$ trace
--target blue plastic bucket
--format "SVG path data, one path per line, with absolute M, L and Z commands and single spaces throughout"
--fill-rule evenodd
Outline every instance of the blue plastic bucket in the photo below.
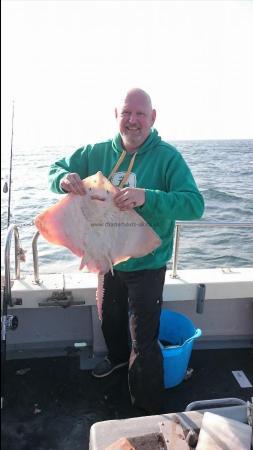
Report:
M 195 328 L 191 320 L 183 314 L 164 309 L 161 312 L 160 322 L 159 339 L 159 343 L 162 350 L 164 367 L 164 380 L 165 388 L 173 387 L 181 383 L 185 376 L 192 350 L 194 339 L 198 338 L 202 334 L 201 329 Z

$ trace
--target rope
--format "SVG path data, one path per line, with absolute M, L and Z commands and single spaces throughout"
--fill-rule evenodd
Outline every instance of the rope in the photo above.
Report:
M 122 188 L 127 181 L 130 175 L 132 168 L 134 164 L 135 159 L 137 152 L 132 156 L 132 157 L 128 168 L 123 179 L 122 180 L 119 185 L 119 188 Z M 119 159 L 114 167 L 112 171 L 108 177 L 108 180 L 112 180 L 111 179 L 120 166 L 123 161 L 124 160 L 127 153 L 124 149 Z
M 127 181 L 130 175 L 135 159 L 137 152 L 136 152 L 131 159 L 129 166 L 126 173 L 119 186 L 119 188 L 122 188 Z
M 108 178 L 108 180 L 110 180 L 118 169 L 121 164 L 123 161 L 125 157 L 127 152 L 124 149 L 118 161 L 112 171 Z

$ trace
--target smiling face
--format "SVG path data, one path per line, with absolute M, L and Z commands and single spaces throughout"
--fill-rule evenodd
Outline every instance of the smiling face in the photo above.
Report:
M 115 109 L 115 115 L 119 125 L 119 130 L 124 148 L 128 151 L 136 151 L 144 142 L 146 140 L 155 121 L 156 115 L 156 111 L 152 107 L 150 96 L 140 89 L 134 89 L 128 92 L 120 107 Z

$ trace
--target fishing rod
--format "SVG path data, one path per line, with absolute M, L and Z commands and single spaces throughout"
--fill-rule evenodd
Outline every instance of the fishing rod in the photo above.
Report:
M 5 390 L 5 378 L 6 350 L 6 335 L 8 329 L 13 329 L 17 328 L 18 324 L 18 320 L 16 316 L 8 315 L 8 305 L 12 305 L 11 291 L 10 280 L 8 280 L 8 276 L 6 273 L 6 266 L 5 268 L 5 277 L 3 289 L 3 298 L 1 306 L 1 370 L 2 374 L 1 379 L 1 410 L 3 406 Z M 4 183 L 3 190 L 4 194 L 8 192 L 8 202 L 7 225 L 8 230 L 7 233 L 7 240 L 9 235 L 12 231 L 9 227 L 10 223 L 11 211 L 10 207 L 11 203 L 11 193 L 12 171 L 13 149 L 14 123 L 14 100 L 13 102 L 12 115 L 11 138 L 10 158 L 9 171 L 9 181 Z M 5 256 L 5 267 L 6 265 L 6 254 Z
M 12 115 L 11 135 L 10 160 L 9 165 L 9 178 L 8 182 L 5 182 L 3 188 L 3 192 L 6 193 L 8 192 L 8 203 L 7 222 L 7 228 L 9 227 L 11 214 L 11 209 L 10 211 L 11 203 L 11 193 L 12 173 L 12 169 L 13 151 L 13 147 L 14 127 L 14 102 L 13 100 Z

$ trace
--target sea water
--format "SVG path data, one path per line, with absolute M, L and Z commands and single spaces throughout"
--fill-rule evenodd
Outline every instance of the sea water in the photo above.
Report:
M 253 222 L 253 140 L 215 140 L 211 141 L 183 141 L 171 142 L 181 152 L 188 164 L 205 199 L 205 212 L 202 221 L 239 222 L 237 228 L 219 227 L 183 228 L 181 232 L 178 265 L 178 269 L 189 268 L 244 267 L 253 266 L 253 228 L 241 228 L 240 222 Z M 33 270 L 32 251 L 32 239 L 36 231 L 33 222 L 36 215 L 58 201 L 60 196 L 49 191 L 47 178 L 50 164 L 56 160 L 73 152 L 76 148 L 69 146 L 64 148 L 54 147 L 27 149 L 13 149 L 11 203 L 11 218 L 10 223 L 15 223 L 18 227 L 22 246 L 26 253 L 26 262 L 22 263 L 21 270 L 27 272 Z M 79 266 L 79 259 L 73 255 L 67 249 L 49 244 L 40 235 L 38 242 L 39 268 L 41 272 L 52 272 L 77 271 Z M 3 256 L 7 225 L 8 193 L 2 193 L 1 210 L 1 251 Z M 7 158 L 2 168 L 1 184 L 8 180 L 9 168 Z M 13 262 L 14 239 L 13 238 L 11 258 Z M 5 262 L 2 256 L 2 269 Z

